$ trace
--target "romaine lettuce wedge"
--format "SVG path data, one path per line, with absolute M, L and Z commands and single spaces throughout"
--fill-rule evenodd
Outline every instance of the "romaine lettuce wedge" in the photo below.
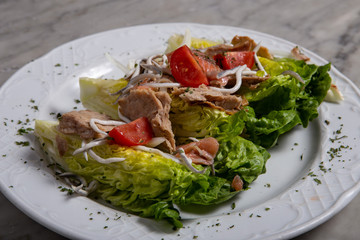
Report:
M 128 147 L 124 147 L 114 144 L 107 144 L 92 148 L 98 155 L 104 158 L 111 157 L 125 157 L 125 161 L 106 164 L 99 163 L 90 157 L 87 162 L 83 154 L 73 155 L 74 150 L 81 146 L 81 140 L 78 136 L 61 134 L 57 129 L 58 122 L 36 120 L 35 127 L 35 132 L 44 150 L 52 160 L 59 164 L 66 170 L 83 177 L 88 181 L 96 180 L 100 185 L 92 195 L 100 197 L 114 206 L 118 206 L 146 217 L 152 217 L 156 219 L 167 219 L 176 227 L 181 227 L 179 212 L 174 208 L 174 204 L 180 205 L 195 204 L 208 205 L 220 203 L 229 199 L 239 192 L 232 189 L 231 184 L 231 173 L 226 178 L 211 175 L 209 169 L 203 174 L 193 173 L 183 165 L 161 156 L 157 154 L 135 150 Z M 239 143 L 235 146 L 244 149 L 252 149 L 251 154 L 241 153 L 247 157 L 242 162 L 251 161 L 242 166 L 231 162 L 238 160 L 222 155 L 221 159 L 231 165 L 233 170 L 233 176 L 244 173 L 246 185 L 263 172 L 265 159 L 261 159 L 261 154 L 255 151 L 256 147 L 248 147 L 250 141 L 244 148 Z M 60 156 L 58 147 L 59 141 L 67 144 L 67 150 L 64 155 Z M 199 170 L 204 167 L 198 165 Z M 233 149 L 233 152 L 241 150 Z
M 118 119 L 118 113 L 116 101 L 118 95 L 112 95 L 112 93 L 115 93 L 127 85 L 128 81 L 124 79 L 117 79 L 119 80 L 111 79 L 100 79 L 88 78 L 84 77 L 79 79 L 80 89 L 80 99 L 84 107 L 91 110 L 106 114 L 114 119 Z

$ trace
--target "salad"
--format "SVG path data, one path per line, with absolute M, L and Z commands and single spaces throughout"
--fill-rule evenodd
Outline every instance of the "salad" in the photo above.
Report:
M 341 100 L 341 94 L 332 83 L 329 74 L 330 64 L 319 66 L 309 63 L 309 59 L 296 46 L 291 52 L 291 57 L 278 57 L 273 55 L 270 50 L 246 36 L 235 36 L 230 43 L 194 38 L 187 32 L 183 35 L 174 35 L 169 38 L 167 48 L 164 53 L 132 61 L 127 68 L 107 54 L 107 58 L 126 73 L 121 79 L 103 79 L 83 78 L 79 80 L 81 101 L 86 110 L 65 112 L 58 121 L 35 120 L 35 133 L 44 151 L 55 164 L 56 175 L 68 183 L 72 192 L 102 200 L 114 206 L 144 217 L 167 220 L 176 228 L 182 228 L 180 212 L 177 207 L 187 205 L 212 205 L 221 203 L 248 189 L 250 185 L 260 175 L 266 173 L 266 163 L 270 157 L 268 150 L 275 145 L 279 136 L 299 125 L 305 127 L 318 116 L 317 107 L 326 99 L 333 101 Z

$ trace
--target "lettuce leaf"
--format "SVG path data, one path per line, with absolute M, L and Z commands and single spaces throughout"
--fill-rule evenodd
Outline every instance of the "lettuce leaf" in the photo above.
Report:
M 118 113 L 116 101 L 118 95 L 112 95 L 110 94 L 115 93 L 127 85 L 128 81 L 124 79 L 117 79 L 119 80 L 111 79 L 102 79 L 86 78 L 84 77 L 79 79 L 80 89 L 80 99 L 84 107 L 91 110 L 106 114 L 114 119 L 118 119 Z
M 237 175 L 241 177 L 244 183 L 244 189 L 261 174 L 265 173 L 265 164 L 270 155 L 264 148 L 257 145 L 250 141 L 240 137 L 245 128 L 245 124 L 249 122 L 254 118 L 248 111 L 254 111 L 249 109 L 239 111 L 233 115 L 229 115 L 221 111 L 204 106 L 196 105 L 190 105 L 179 99 L 174 99 L 172 106 L 172 112 L 171 116 L 173 127 L 176 131 L 181 133 L 183 137 L 192 137 L 197 135 L 202 137 L 211 136 L 216 138 L 220 144 L 218 153 L 215 159 L 215 166 L 216 175 L 225 178 L 230 181 Z M 268 123 L 268 126 L 275 128 L 275 127 Z M 266 129 L 266 125 L 262 130 Z
M 317 71 L 318 67 L 317 65 L 313 64 L 307 64 L 305 61 L 292 59 L 288 58 L 281 58 L 269 59 L 261 57 L 259 57 L 259 59 L 265 70 L 270 76 L 277 76 L 281 74 L 282 72 L 290 70 L 295 72 L 299 74 L 305 82 L 307 85 L 313 75 Z
M 180 142 L 189 137 L 197 137 L 201 138 L 210 136 L 214 137 L 220 142 L 222 139 L 240 135 L 243 131 L 245 127 L 245 122 L 247 118 L 247 114 L 243 111 L 239 111 L 231 116 L 223 111 L 215 109 L 210 107 L 198 105 L 191 105 L 177 97 L 172 98 L 170 118 L 175 136 L 177 137 Z
M 118 206 L 146 217 L 152 217 L 158 220 L 162 219 L 166 219 L 173 223 L 175 227 L 180 227 L 181 225 L 179 212 L 174 208 L 173 204 L 183 205 L 192 204 L 210 205 L 219 203 L 227 200 L 239 192 L 232 189 L 230 180 L 221 177 L 210 175 L 210 170 L 207 170 L 206 174 L 195 174 L 188 170 L 185 166 L 157 154 L 140 151 L 114 144 L 108 144 L 95 147 L 93 149 L 98 155 L 104 158 L 113 157 L 125 157 L 125 161 L 107 164 L 103 164 L 96 161 L 89 156 L 88 162 L 82 154 L 72 155 L 73 151 L 81 146 L 81 140 L 78 136 L 61 134 L 57 129 L 58 122 L 36 120 L 35 127 L 35 133 L 39 140 L 44 150 L 52 160 L 61 165 L 66 171 L 70 171 L 83 177 L 89 182 L 95 180 L 99 183 L 99 187 L 92 195 L 101 197 L 104 200 L 109 202 L 114 206 Z M 60 157 L 58 146 L 59 139 L 66 141 L 68 148 L 64 155 Z M 197 168 L 201 169 L 203 167 L 198 165 Z
M 313 64 L 307 64 L 303 61 L 291 59 L 278 59 L 272 60 L 260 58 L 262 64 L 271 77 L 266 81 L 262 82 L 256 89 L 242 89 L 241 91 L 249 101 L 249 105 L 246 109 L 247 116 L 246 125 L 247 133 L 251 141 L 266 148 L 272 147 L 276 142 L 279 136 L 290 130 L 297 125 L 301 125 L 306 128 L 308 123 L 318 116 L 318 107 L 324 99 L 331 84 L 331 79 L 328 73 L 330 69 L 330 63 L 323 66 L 317 66 Z M 290 70 L 296 72 L 301 76 L 305 83 L 301 83 L 293 77 L 288 75 L 281 75 L 282 71 Z
M 235 175 L 240 175 L 244 182 L 244 187 L 246 187 L 251 183 L 261 174 L 265 173 L 266 171 L 265 165 L 267 160 L 270 158 L 270 154 L 262 147 L 255 145 L 254 143 L 239 136 L 235 136 L 221 141 L 218 153 L 216 157 L 215 166 L 216 171 L 217 175 L 225 178 L 229 180 L 233 179 Z
M 173 132 L 180 142 L 182 142 L 181 138 L 196 137 L 200 138 L 208 136 L 213 136 L 222 131 L 221 126 L 220 128 L 221 123 L 226 122 L 229 116 L 229 115 L 222 111 L 199 105 L 191 105 L 178 97 L 172 97 L 171 107 L 170 114 L 170 119 L 172 124 Z
M 269 148 L 275 145 L 277 141 L 279 136 L 290 130 L 297 125 L 301 124 L 301 120 L 299 114 L 296 110 L 292 109 L 286 110 L 272 111 L 266 115 L 257 118 L 255 114 L 254 109 L 248 106 L 246 109 L 247 116 L 246 127 L 246 133 L 249 137 L 246 137 L 256 144 L 264 147 Z

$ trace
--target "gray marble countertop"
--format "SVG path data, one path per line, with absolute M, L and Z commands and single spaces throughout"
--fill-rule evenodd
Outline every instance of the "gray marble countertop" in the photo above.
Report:
M 196 1 L 186 0 L 154 0 L 150 1 L 140 0 L 123 0 L 119 1 L 103 0 L 55 0 L 51 1 L 39 0 L 1 0 L 0 5 L 0 85 L 26 63 L 43 55 L 52 49 L 66 42 L 91 34 L 117 28 L 142 24 L 169 22 L 190 22 L 207 24 L 226 25 L 242 27 L 274 35 L 298 44 L 316 53 L 329 61 L 355 83 L 359 88 L 360 62 L 360 5 L 358 0 L 314 0 L 296 1 L 274 0 L 244 1 L 232 0 L 200 0 Z M 28 217 L 19 210 L 0 193 L 0 239 L 64 239 L 63 237 L 45 228 Z M 357 196 L 350 204 L 328 221 L 308 232 L 295 239 L 359 239 L 360 233 L 360 196 Z

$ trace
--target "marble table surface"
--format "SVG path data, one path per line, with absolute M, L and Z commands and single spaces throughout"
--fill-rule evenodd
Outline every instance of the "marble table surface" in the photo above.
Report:
M 43 55 L 52 49 L 66 42 L 91 34 L 107 30 L 129 26 L 152 23 L 175 22 L 184 22 L 236 26 L 271 34 L 296 43 L 314 52 L 328 60 L 349 78 L 359 87 L 360 63 L 360 5 L 358 0 L 312 0 L 296 1 L 274 0 L 243 1 L 233 0 L 200 0 L 196 1 L 186 0 L 123 0 L 119 1 L 103 0 L 54 0 L 50 1 L 40 0 L 1 0 L 0 5 L 0 85 L 26 63 Z M 0 193 L 0 239 L 65 239 L 65 238 L 45 228 L 28 217 L 19 210 Z M 358 239 L 360 235 L 360 196 L 356 196 L 350 204 L 328 221 L 295 239 Z

